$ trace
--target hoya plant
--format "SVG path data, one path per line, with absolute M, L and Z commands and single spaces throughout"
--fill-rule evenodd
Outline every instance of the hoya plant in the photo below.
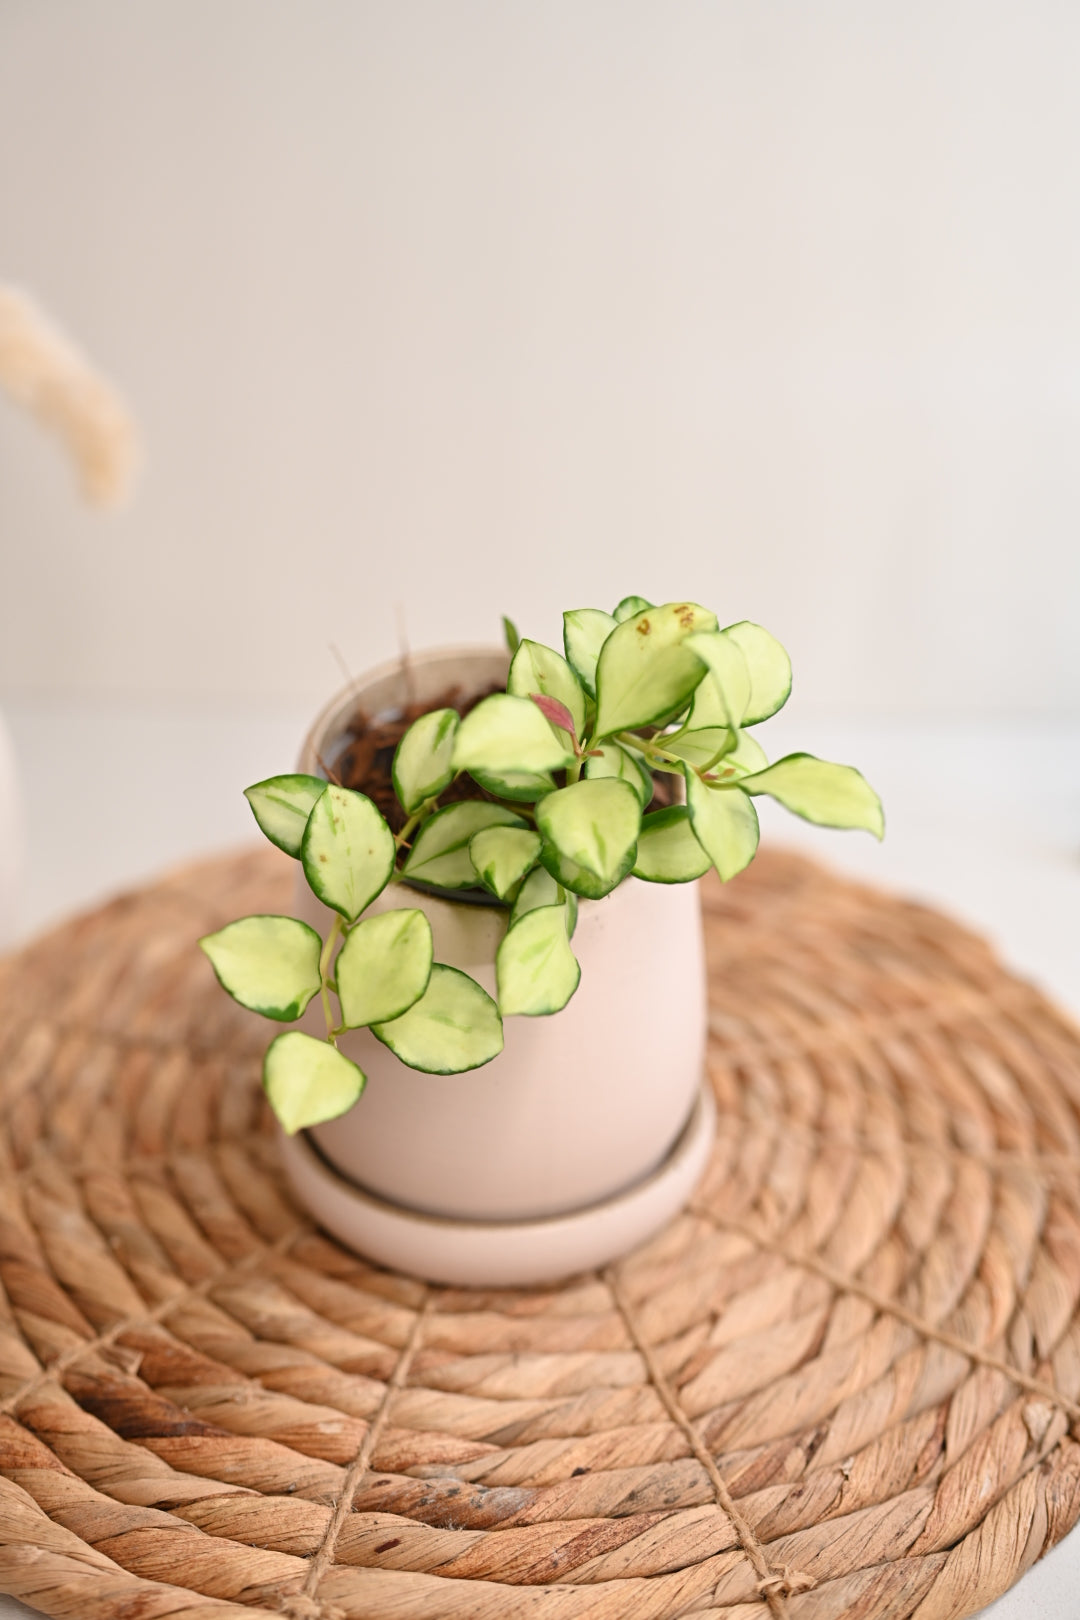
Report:
M 884 833 L 881 801 L 857 770 L 796 752 L 770 764 L 753 729 L 783 707 L 791 690 L 791 663 L 779 641 L 747 620 L 720 629 L 715 614 L 691 601 L 655 606 L 635 595 L 608 612 L 585 607 L 564 614 L 564 653 L 526 638 L 504 620 L 511 658 L 506 689 L 485 697 L 462 718 L 452 707 L 425 713 L 404 733 L 395 752 L 391 779 L 405 821 L 396 835 L 369 796 L 319 777 L 297 774 L 272 777 L 245 790 L 256 820 L 268 839 L 301 863 L 307 883 L 331 917 L 324 937 L 303 921 L 275 914 L 244 917 L 199 941 L 222 985 L 242 1006 L 289 1025 L 318 997 L 325 1024 L 325 1038 L 292 1028 L 277 1035 L 264 1056 L 264 1087 L 279 1121 L 290 1133 L 340 1115 L 361 1097 L 366 1076 L 338 1045 L 344 1032 L 365 1027 L 406 1065 L 435 1075 L 463 1072 L 490 1062 L 503 1048 L 503 1018 L 557 1014 L 574 995 L 581 975 L 572 945 L 579 901 L 598 903 L 622 882 L 689 883 L 713 867 L 726 882 L 751 862 L 760 838 L 754 799 L 765 794 L 812 823 Z M 390 883 L 449 897 L 482 898 L 506 911 L 506 926 L 494 960 L 496 998 L 460 969 L 433 959 L 432 927 L 420 906 L 371 907 Z M 676 779 L 665 806 L 649 809 L 663 776 Z M 476 797 L 443 798 L 461 776 L 470 779 Z

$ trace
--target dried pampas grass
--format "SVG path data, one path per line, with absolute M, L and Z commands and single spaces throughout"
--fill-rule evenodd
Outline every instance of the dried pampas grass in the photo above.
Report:
M 61 437 L 75 463 L 86 499 L 98 506 L 117 506 L 125 500 L 132 486 L 137 458 L 136 436 L 132 420 L 117 393 L 29 297 L 17 290 L 0 284 L 0 382 L 16 402 L 28 408 L 39 420 Z

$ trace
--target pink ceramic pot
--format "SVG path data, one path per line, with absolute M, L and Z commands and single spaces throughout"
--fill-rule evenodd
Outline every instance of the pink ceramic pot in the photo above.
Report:
M 410 1070 L 366 1030 L 350 1031 L 339 1044 L 369 1077 L 364 1094 L 352 1110 L 290 1144 L 287 1153 L 294 1184 L 325 1222 L 356 1247 L 373 1253 L 372 1225 L 357 1198 L 412 1222 L 414 1242 L 391 1254 L 375 1239 L 376 1257 L 431 1276 L 436 1227 L 445 1241 L 447 1225 L 513 1229 L 518 1236 L 552 1222 L 587 1224 L 607 1208 L 603 1239 L 576 1251 L 559 1246 L 561 1271 L 598 1263 L 633 1245 L 681 1206 L 702 1168 L 712 1131 L 711 1102 L 701 1100 L 706 1024 L 704 954 L 698 885 L 655 885 L 630 878 L 602 901 L 581 901 L 573 948 L 583 969 L 579 988 L 565 1010 L 550 1017 L 506 1019 L 504 1052 L 485 1067 L 461 1075 L 435 1076 Z M 409 690 L 399 663 L 376 671 L 328 705 L 307 738 L 299 769 L 320 775 L 319 759 L 332 763 L 348 716 L 359 702 L 373 716 L 398 708 L 409 695 L 434 705 L 455 684 L 467 695 L 505 680 L 507 656 L 495 650 L 434 651 L 413 660 Z M 438 898 L 393 883 L 371 909 L 419 906 L 432 922 L 436 959 L 467 971 L 494 995 L 494 955 L 508 917 L 501 907 Z M 550 1274 L 551 1228 L 517 1244 L 519 1255 L 499 1277 L 458 1268 L 451 1281 L 525 1281 Z M 332 918 L 298 876 L 296 913 L 324 934 Z M 321 1035 L 321 1013 L 313 1006 L 303 1022 Z M 329 1184 L 338 1183 L 337 1214 L 328 1214 Z

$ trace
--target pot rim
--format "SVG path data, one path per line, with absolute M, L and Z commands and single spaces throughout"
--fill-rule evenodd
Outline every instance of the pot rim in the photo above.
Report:
M 336 692 L 321 708 L 306 733 L 301 747 L 299 769 L 309 774 L 324 776 L 324 770 L 319 761 L 320 752 L 325 757 L 324 743 L 331 738 L 353 708 L 362 702 L 364 689 L 373 684 L 402 674 L 408 665 L 426 667 L 439 663 L 478 657 L 502 657 L 509 663 L 509 655 L 504 649 L 492 644 L 456 644 L 426 649 L 406 658 L 400 655 L 370 669 Z
M 460 644 L 426 649 L 405 659 L 401 655 L 376 666 L 337 691 L 323 706 L 308 730 L 301 747 L 298 768 L 301 772 L 327 779 L 324 761 L 346 718 L 363 702 L 364 689 L 376 683 L 399 676 L 408 666 L 426 668 L 443 663 L 453 664 L 464 659 L 498 659 L 509 665 L 509 652 L 497 645 Z M 491 896 L 480 894 L 442 892 L 421 884 L 409 884 L 414 891 L 451 906 L 498 908 L 500 903 Z

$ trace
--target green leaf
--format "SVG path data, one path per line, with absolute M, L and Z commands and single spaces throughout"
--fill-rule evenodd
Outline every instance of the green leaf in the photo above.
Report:
M 597 666 L 597 736 L 604 737 L 618 731 L 663 722 L 684 706 L 705 675 L 701 660 L 685 643 L 693 634 L 717 629 L 715 615 L 691 603 L 672 603 L 640 613 L 618 625 L 602 646 Z
M 372 1026 L 372 1032 L 408 1066 L 426 1073 L 443 1074 L 463 1072 L 482 1066 L 498 1055 L 503 1046 L 502 1022 L 496 1004 L 480 985 L 460 970 L 436 962 L 432 968 L 430 982 L 424 995 L 400 1019 Z
M 735 745 L 738 734 L 724 724 L 685 731 L 682 735 L 669 737 L 663 736 L 656 740 L 668 752 L 698 768 L 710 764 L 720 756 L 724 757 L 724 761 Z
M 472 864 L 484 887 L 501 900 L 505 900 L 510 892 L 536 863 L 541 845 L 540 836 L 530 829 L 496 825 L 476 833 L 469 843 L 469 853 Z
M 569 946 L 566 909 L 563 904 L 533 909 L 504 935 L 496 956 L 496 971 L 499 1010 L 503 1016 L 517 1015 L 534 1016 L 552 1014 L 562 1009 L 572 997 L 580 981 L 580 967 Z
M 454 745 L 453 762 L 455 770 L 478 770 L 492 773 L 541 772 L 564 768 L 571 764 L 574 756 L 534 703 L 527 698 L 505 693 L 496 693 L 481 701 L 461 722 Z
M 257 915 L 240 919 L 198 941 L 223 988 L 242 1005 L 272 1019 L 288 1023 L 299 1017 L 321 986 L 320 961 L 322 942 L 317 932 L 302 921 L 278 915 Z
M 600 898 L 610 892 L 632 868 L 641 818 L 640 798 L 626 782 L 608 778 L 582 781 L 548 795 L 536 806 L 537 828 L 544 841 L 540 857 L 545 867 L 562 885 L 587 898 Z
M 336 961 L 335 977 L 344 1026 L 354 1028 L 394 1019 L 405 1013 L 426 990 L 432 968 L 433 946 L 430 922 L 421 910 L 415 908 L 390 910 L 360 921 L 349 932 Z
M 603 644 L 617 625 L 614 617 L 600 610 L 585 608 L 564 613 L 564 646 L 568 662 L 576 672 L 587 693 L 594 698 L 596 693 L 595 679 L 597 662 Z
M 544 867 L 534 869 L 526 878 L 513 904 L 508 927 L 513 928 L 530 912 L 541 907 L 564 905 L 567 913 L 567 934 L 572 938 L 576 928 L 578 912 L 578 898 L 573 892 L 564 889 Z
M 705 677 L 694 692 L 687 721 L 690 728 L 695 731 L 727 727 L 727 706 L 714 679 Z
M 402 870 L 404 877 L 445 889 L 459 889 L 480 886 L 469 854 L 469 844 L 474 835 L 484 829 L 496 826 L 525 828 L 525 821 L 503 806 L 476 800 L 451 804 L 436 812 L 423 824 Z
M 527 697 L 534 693 L 550 697 L 563 704 L 573 718 L 576 736 L 580 738 L 584 734 L 586 715 L 585 694 L 577 675 L 561 655 L 540 643 L 526 639 L 521 641 L 510 666 L 506 691 L 516 696 Z
M 713 862 L 694 835 L 687 805 L 676 805 L 650 813 L 643 818 L 632 875 L 651 882 L 678 883 L 692 881 L 705 873 Z
M 724 723 L 734 730 L 742 725 L 751 693 L 750 672 L 741 648 L 723 632 L 705 632 L 689 636 L 686 646 L 698 656 L 709 673 L 720 697 L 720 710 Z
M 739 647 L 745 659 L 750 679 L 750 692 L 742 723 L 746 725 L 756 724 L 770 717 L 781 709 L 791 692 L 792 672 L 790 659 L 784 647 L 764 628 L 750 621 L 740 621 L 722 632 Z
M 474 768 L 469 773 L 480 786 L 497 797 L 517 802 L 532 803 L 554 789 L 555 783 L 550 773 L 530 772 L 517 772 L 495 773 Z
M 357 1102 L 366 1084 L 365 1074 L 332 1045 L 299 1031 L 289 1031 L 280 1035 L 272 1042 L 265 1055 L 263 1067 L 263 1086 L 272 1108 L 284 1130 L 290 1134 L 342 1115 Z
M 425 801 L 438 795 L 451 782 L 454 772 L 452 756 L 459 719 L 457 712 L 451 708 L 443 708 L 424 714 L 413 723 L 400 740 L 393 759 L 392 776 L 395 793 L 407 816 L 413 815 Z
M 694 834 L 716 868 L 722 880 L 727 881 L 747 866 L 756 852 L 759 838 L 758 820 L 753 804 L 740 787 L 711 788 L 687 768 L 687 802 Z
M 880 839 L 884 836 L 884 814 L 879 797 L 855 768 L 823 761 L 805 752 L 788 756 L 763 770 L 741 779 L 740 786 L 749 794 L 768 794 L 789 810 L 810 822 L 831 827 L 865 829 Z
M 721 762 L 723 768 L 736 767 L 739 772 L 754 773 L 762 770 L 768 766 L 768 759 L 764 750 L 754 737 L 747 732 L 740 732 L 736 746 Z
M 301 856 L 307 881 L 317 897 L 348 920 L 353 922 L 387 884 L 394 868 L 395 848 L 393 837 L 383 817 L 370 799 L 358 792 L 330 784 L 313 808 L 304 834 Z
M 618 744 L 609 742 L 587 758 L 584 773 L 587 780 L 610 778 L 624 781 L 633 788 L 643 808 L 650 803 L 654 792 L 654 785 L 651 773 L 643 758 Z
M 636 595 L 629 595 L 621 600 L 614 610 L 614 617 L 617 623 L 623 622 L 627 619 L 652 608 L 653 604 L 643 597 Z
M 272 777 L 247 788 L 244 792 L 259 826 L 270 841 L 293 857 L 299 857 L 304 832 L 310 812 L 327 787 L 326 781 L 321 778 L 304 774 L 291 774 Z
M 512 658 L 516 652 L 521 640 L 520 635 L 513 621 L 508 616 L 502 615 L 502 625 L 506 646 Z
M 667 751 L 698 768 L 709 765 L 720 755 L 718 763 L 713 767 L 718 775 L 725 776 L 734 767 L 734 774 L 740 776 L 763 769 L 769 763 L 765 752 L 749 732 L 734 732 L 722 724 L 688 731 L 681 736 L 664 736 L 658 739 Z M 715 689 L 711 681 L 706 684 Z

